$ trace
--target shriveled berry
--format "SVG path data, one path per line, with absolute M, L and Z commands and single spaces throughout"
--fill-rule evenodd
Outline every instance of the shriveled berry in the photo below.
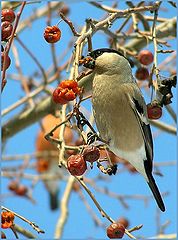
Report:
M 19 185 L 19 186 L 16 190 L 15 188 L 15 193 L 20 196 L 22 196 L 26 195 L 27 191 L 28 191 L 27 187 L 23 185 Z
M 118 223 L 112 223 L 107 229 L 107 236 L 111 239 L 121 238 L 123 237 L 125 232 L 125 228 L 122 224 Z
M 154 57 L 152 53 L 148 50 L 142 50 L 138 55 L 138 59 L 140 63 L 144 65 L 148 65 L 152 63 L 154 59 Z
M 83 175 L 87 168 L 86 162 L 85 161 L 82 155 L 80 154 L 75 154 L 77 155 L 72 155 L 68 158 L 67 162 L 67 166 L 68 170 L 71 174 L 71 175 L 75 175 L 78 176 Z
M 84 160 L 92 163 L 98 160 L 100 156 L 100 152 L 98 148 L 95 146 L 88 146 L 84 148 L 83 154 Z
M 1 12 L 1 21 L 4 22 L 2 21 L 7 21 L 11 23 L 14 22 L 15 18 L 15 14 L 13 10 L 9 9 L 3 9 Z
M 11 181 L 8 186 L 8 189 L 12 191 L 14 191 L 18 188 L 19 184 L 17 181 Z
M 45 29 L 44 33 L 44 37 L 47 42 L 50 43 L 55 43 L 59 41 L 61 37 L 61 30 L 56 26 L 47 26 Z
M 1 23 L 1 40 L 3 41 L 7 40 L 7 38 L 11 36 L 13 28 L 12 24 L 10 22 L 6 21 L 5 21 Z
M 118 219 L 117 222 L 117 223 L 122 224 L 126 229 L 129 225 L 129 221 L 124 217 L 122 217 Z
M 8 55 L 6 61 L 5 66 L 5 70 L 8 69 L 11 63 L 11 60 L 9 56 Z M 4 56 L 5 56 L 4 52 L 1 52 L 1 72 L 3 70 L 4 60 Z
M 148 79 L 149 75 L 149 72 L 147 68 L 141 67 L 137 69 L 135 75 L 138 80 L 144 80 Z
M 153 101 L 152 103 L 147 104 L 147 110 L 148 118 L 151 119 L 155 119 L 153 120 L 159 119 L 162 115 L 162 108 L 157 101 Z

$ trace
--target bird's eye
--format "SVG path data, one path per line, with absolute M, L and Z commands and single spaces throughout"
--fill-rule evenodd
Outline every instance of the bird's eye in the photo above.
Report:
M 96 53 L 96 57 L 100 56 L 102 53 L 101 51 L 97 51 Z
M 91 52 L 89 55 L 95 59 L 100 56 L 103 52 L 99 50 L 97 51 Z

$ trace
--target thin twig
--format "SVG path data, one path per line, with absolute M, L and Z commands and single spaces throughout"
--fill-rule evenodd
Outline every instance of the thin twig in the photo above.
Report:
M 61 11 L 59 14 L 62 19 L 67 23 L 71 30 L 74 35 L 75 36 L 79 37 L 80 35 L 75 29 L 73 23 L 67 18 L 66 17 Z
M 19 74 L 19 77 L 21 81 L 22 86 L 27 96 L 29 95 L 30 91 L 27 83 L 24 77 L 23 76 L 23 75 L 20 63 L 19 56 L 17 49 L 18 48 L 14 45 L 16 44 L 12 44 L 12 51 L 14 55 L 15 63 L 16 68 Z M 33 108 L 35 104 L 32 98 L 29 98 L 29 103 L 30 107 L 32 107 Z
M 58 72 L 59 76 L 58 75 L 58 79 L 60 75 L 58 69 L 57 60 L 55 48 L 55 44 L 53 43 L 51 43 L 50 46 L 51 46 L 51 50 L 53 62 L 54 70 L 56 72 Z M 48 9 L 47 22 L 47 26 L 51 26 L 51 21 L 52 13 L 51 2 L 48 2 L 47 5 L 48 5 Z
M 128 230 L 130 232 L 132 232 L 140 229 L 144 226 L 142 224 L 137 226 L 136 226 Z
M 34 61 L 36 63 L 40 70 L 42 74 L 44 81 L 44 85 L 48 84 L 47 83 L 47 77 L 44 69 L 41 64 L 38 60 L 34 55 L 26 46 L 20 39 L 17 35 L 16 38 L 16 39 L 22 47 L 29 55 Z
M 76 46 L 80 44 L 89 36 L 91 36 L 102 27 L 103 27 L 109 23 L 111 24 L 118 18 L 122 17 L 126 17 L 132 13 L 135 13 L 145 11 L 152 11 L 158 8 L 158 4 L 157 1 L 154 5 L 150 6 L 139 7 L 126 9 L 127 10 L 118 10 L 116 9 L 115 13 L 113 13 L 108 17 L 102 21 L 101 21 L 96 24 L 95 23 L 95 28 L 90 28 L 86 33 L 81 35 L 77 40 L 75 44 Z
M 93 210 L 87 201 L 84 195 L 80 189 L 79 190 L 78 192 L 79 196 L 83 202 L 85 206 L 88 211 L 88 212 L 91 216 L 93 218 L 94 222 L 97 226 L 104 227 L 105 227 L 105 224 L 102 223 Z
M 29 94 L 29 96 L 25 96 L 2 111 L 1 116 L 4 116 L 10 112 L 26 102 L 27 101 L 29 100 L 27 99 L 34 97 L 40 93 L 47 88 L 46 87 L 44 84 L 41 84 L 41 85 Z M 56 73 L 51 77 L 49 78 L 48 83 L 48 84 L 51 83 L 57 79 L 55 78 L 59 75 Z

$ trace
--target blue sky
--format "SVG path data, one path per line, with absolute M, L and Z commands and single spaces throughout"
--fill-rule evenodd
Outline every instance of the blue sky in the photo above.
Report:
M 41 227 L 47 233 L 38 235 L 39 239 L 53 239 L 56 222 L 59 216 L 59 211 L 51 212 L 48 203 L 48 196 L 43 186 L 43 183 L 39 182 L 35 188 L 32 196 L 36 200 L 36 204 L 32 204 L 28 199 L 17 197 L 9 197 L 3 198 L 2 204 L 33 221 Z M 124 209 L 118 200 L 109 197 L 94 191 L 94 195 L 108 214 L 114 219 L 124 216 L 130 220 L 130 227 L 141 224 L 145 226 L 133 235 L 140 236 L 150 237 L 156 235 L 156 205 L 154 201 L 150 201 L 147 207 L 144 207 L 143 201 L 137 200 L 128 200 L 129 209 Z M 93 222 L 84 205 L 76 193 L 72 192 L 71 198 L 69 202 L 69 215 L 67 223 L 64 229 L 63 239 L 84 239 L 91 238 L 102 239 L 106 238 L 104 229 L 95 227 Z M 164 233 L 172 233 L 176 232 L 177 220 L 176 216 L 177 200 L 177 189 L 176 166 L 160 167 L 163 177 L 155 176 L 156 180 L 161 192 L 171 192 L 168 196 L 164 198 L 165 204 L 167 209 L 165 213 L 161 213 L 160 217 L 161 225 L 168 220 L 172 221 L 166 229 Z M 42 18 L 34 23 L 19 36 L 40 61 L 40 62 L 45 69 L 51 65 L 52 61 L 49 45 L 43 40 L 43 32 L 46 25 L 46 18 Z M 141 175 L 125 172 L 111 177 L 109 182 L 98 182 L 99 186 L 109 186 L 110 190 L 119 194 L 141 194 L 150 195 L 150 190 Z M 9 140 L 6 144 L 4 154 L 10 155 L 35 152 L 35 140 L 36 134 L 39 128 L 39 122 L 20 132 Z M 176 161 L 176 137 L 166 133 L 159 132 L 159 134 L 154 141 L 155 162 Z M 70 18 L 74 24 L 79 27 L 83 25 L 86 18 L 100 19 L 105 13 L 101 10 L 96 8 L 85 2 L 79 2 L 75 3 L 70 3 Z M 24 94 L 18 82 L 10 80 L 9 79 L 1 98 L 1 108 L 4 109 L 10 105 Z M 36 65 L 27 54 L 21 48 L 17 43 L 22 70 L 24 75 L 32 74 L 36 69 Z M 56 51 L 59 56 L 65 47 L 67 47 L 68 40 L 72 35 L 67 25 L 63 22 L 59 24 L 62 32 L 61 41 L 56 44 Z M 107 39 L 99 32 L 93 37 L 93 48 L 108 47 Z M 42 2 L 37 4 L 27 5 L 24 10 L 21 21 L 31 14 L 34 9 L 47 3 Z M 103 219 L 87 194 L 83 192 L 90 205 L 100 220 L 109 225 L 107 220 Z M 8 194 L 7 185 L 9 180 L 2 178 L 2 195 Z M 176 10 L 167 3 L 161 5 L 169 8 L 169 18 L 176 16 Z M 174 125 L 173 121 L 165 111 L 161 120 Z M 96 166 L 92 171 L 88 171 L 87 177 L 93 179 L 98 173 Z M 2 123 L 9 118 L 20 111 L 23 107 L 20 107 L 3 118 Z M 12 53 L 10 53 L 12 60 L 12 64 L 7 73 L 16 73 Z M 20 220 L 16 219 L 16 223 L 30 230 L 30 226 Z M 1 165 L 5 166 L 19 165 L 21 161 L 5 163 Z M 172 106 L 176 111 L 176 90 L 173 90 L 174 96 Z M 65 189 L 65 182 L 60 182 L 60 197 Z M 168 17 L 168 13 L 163 9 L 159 14 L 160 17 Z M 119 4 L 120 9 L 125 8 L 125 4 L 122 0 Z M 176 41 L 172 41 L 171 49 L 176 49 Z M 52 24 L 56 24 L 60 18 L 53 18 Z M 120 20 L 111 29 L 119 28 Z M 22 180 L 27 186 L 31 186 L 30 181 Z M 63 73 L 63 79 L 70 77 L 68 73 Z M 166 55 L 160 55 L 159 61 L 162 62 Z M 103 1 L 104 4 L 111 5 L 110 1 Z M 7 229 L 7 236 L 12 236 L 10 231 Z M 152 128 L 153 133 L 158 133 L 157 129 Z M 91 105 L 86 103 L 87 108 L 91 110 Z M 149 45 L 148 49 L 153 51 L 153 46 Z M 29 173 L 35 174 L 34 170 L 28 170 Z M 148 95 L 145 100 L 149 101 Z M 32 163 L 36 160 L 32 158 Z M 37 234 L 32 230 L 33 234 Z

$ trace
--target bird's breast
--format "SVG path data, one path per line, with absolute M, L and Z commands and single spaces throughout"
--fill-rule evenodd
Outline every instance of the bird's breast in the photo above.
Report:
M 128 100 L 125 94 L 129 91 L 132 91 L 132 87 L 130 88 L 128 84 L 118 84 L 116 79 L 113 77 L 109 79 L 104 78 L 100 75 L 95 77 L 93 83 L 93 95 L 92 100 L 95 119 L 98 130 L 102 138 L 110 142 L 110 146 L 116 147 L 122 151 L 129 150 L 127 151 L 132 151 L 135 149 L 140 148 L 143 144 L 143 139 L 137 120 Z

